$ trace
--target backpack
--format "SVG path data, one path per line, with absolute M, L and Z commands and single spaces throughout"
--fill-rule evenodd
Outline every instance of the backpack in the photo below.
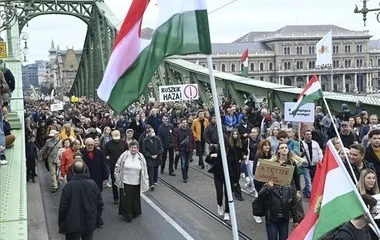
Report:
M 336 236 L 337 236 L 340 231 L 348 233 L 350 235 L 351 239 L 355 239 L 355 238 L 352 233 L 350 229 L 349 229 L 346 224 L 348 223 L 346 223 L 336 228 L 331 231 L 326 235 L 319 240 L 334 240 Z

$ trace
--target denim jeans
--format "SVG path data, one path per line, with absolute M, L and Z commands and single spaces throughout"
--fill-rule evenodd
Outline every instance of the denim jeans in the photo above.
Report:
M 192 152 L 180 151 L 179 153 L 181 164 L 182 175 L 183 179 L 187 179 L 188 177 L 188 170 L 190 161 L 192 158 Z
M 302 170 L 305 182 L 305 186 L 303 190 L 303 194 L 307 196 L 308 197 L 310 197 L 312 188 L 312 185 L 310 173 L 310 169 L 306 167 L 303 167 Z
M 6 148 L 6 144 L 4 131 L 3 124 L 3 118 L 2 111 L 0 111 L 0 146 L 4 147 L 4 149 Z M 4 150 L 2 151 L 0 151 L 0 156 L 5 154 Z
M 247 166 L 248 165 L 243 162 L 245 161 L 242 161 L 241 166 L 241 172 L 245 174 L 245 177 L 249 176 L 248 175 Z
M 289 225 L 289 221 L 282 219 L 278 219 L 278 221 L 274 223 L 266 223 L 267 239 L 270 240 L 286 240 L 288 237 Z
M 9 91 L 8 94 L 8 104 L 7 108 L 10 113 L 11 111 L 11 105 L 12 91 Z

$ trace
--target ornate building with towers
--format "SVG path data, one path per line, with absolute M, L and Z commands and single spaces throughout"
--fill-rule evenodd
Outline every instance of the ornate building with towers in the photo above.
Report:
M 54 88 L 62 92 L 67 92 L 71 87 L 75 79 L 75 78 L 81 57 L 82 51 L 80 50 L 75 50 L 74 47 L 61 50 L 59 45 L 55 46 L 53 39 L 49 51 L 49 59 L 44 69 L 45 71 L 45 81 L 49 82 L 49 84 L 54 83 Z

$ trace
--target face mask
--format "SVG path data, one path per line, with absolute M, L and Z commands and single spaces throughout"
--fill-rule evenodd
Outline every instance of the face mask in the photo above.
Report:
M 151 136 L 154 137 L 155 135 L 154 131 L 153 133 L 152 131 Z

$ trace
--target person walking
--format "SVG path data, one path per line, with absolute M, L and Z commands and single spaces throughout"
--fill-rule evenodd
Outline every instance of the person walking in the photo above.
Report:
M 119 215 L 123 216 L 127 222 L 131 222 L 132 218 L 136 218 L 138 216 L 142 214 L 141 207 L 141 202 L 140 193 L 149 190 L 149 179 L 146 162 L 144 155 L 138 152 L 139 145 L 137 141 L 133 140 L 130 144 L 128 150 L 121 154 L 115 166 L 115 185 L 119 188 L 120 192 L 119 211 Z
M 174 161 L 174 128 L 172 124 L 169 124 L 168 117 L 163 115 L 162 120 L 163 124 L 158 128 L 158 137 L 161 139 L 163 147 L 162 161 L 161 170 L 161 175 L 162 173 L 163 175 L 166 164 L 166 160 L 169 152 L 169 175 L 171 176 L 175 176 L 173 167 Z
M 96 183 L 84 174 L 85 170 L 85 163 L 80 160 L 76 160 L 73 164 L 72 170 L 74 175 L 71 180 L 63 187 L 59 207 L 59 217 L 58 215 L 59 232 L 66 235 L 66 240 L 79 240 L 80 238 L 83 240 L 93 240 L 93 232 L 96 228 L 99 215 L 103 208 L 103 203 L 100 191 Z

